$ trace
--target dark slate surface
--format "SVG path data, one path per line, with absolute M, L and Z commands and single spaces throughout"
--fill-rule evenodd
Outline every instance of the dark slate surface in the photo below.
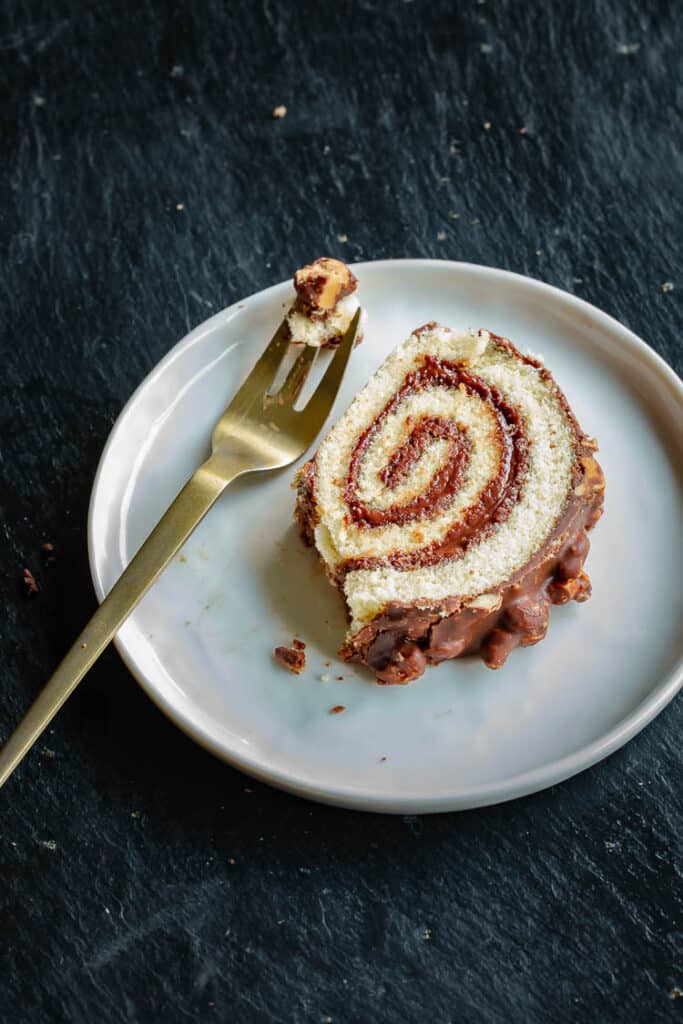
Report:
M 95 605 L 86 562 L 86 508 L 97 460 L 115 416 L 142 377 L 186 330 L 228 303 L 288 276 L 293 267 L 321 253 L 339 252 L 350 260 L 410 256 L 458 258 L 532 274 L 583 296 L 627 323 L 681 371 L 680 300 L 681 178 L 680 8 L 674 3 L 632 0 L 326 3 L 112 2 L 5 0 L 0 17 L 2 464 L 3 582 L 1 735 L 15 722 Z M 0 1020 L 5 1021 L 484 1022 L 669 1021 L 683 1013 L 681 871 L 683 702 L 676 701 L 624 751 L 565 785 L 512 804 L 459 815 L 392 819 L 317 807 L 250 781 L 201 751 L 160 715 L 110 651 L 0 796 Z M 34 570 L 42 591 L 28 599 L 20 577 L 24 565 Z M 44 540 L 58 545 L 58 561 L 44 566 L 38 549 Z M 283 121 L 270 116 L 278 103 L 289 107 Z

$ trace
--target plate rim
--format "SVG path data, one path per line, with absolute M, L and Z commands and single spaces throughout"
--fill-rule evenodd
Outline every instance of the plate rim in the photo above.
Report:
M 227 750 L 199 724 L 190 720 L 160 693 L 135 662 L 134 655 L 118 635 L 113 641 L 123 662 L 146 694 L 172 723 L 210 753 L 259 781 L 304 798 L 326 804 L 364 811 L 399 814 L 416 813 L 444 813 L 502 803 L 549 788 L 586 770 L 615 752 L 651 723 L 683 686 L 683 655 L 670 673 L 662 678 L 633 710 L 598 738 L 562 758 L 503 780 L 459 790 L 435 791 L 430 795 L 405 791 L 393 794 L 356 786 L 318 786 L 299 774 L 264 764 L 263 758 L 248 758 L 236 750 Z M 366 261 L 349 264 L 354 270 L 386 270 L 399 265 L 420 268 L 448 268 L 455 272 L 469 272 L 505 280 L 542 293 L 578 311 L 585 313 L 609 330 L 616 331 L 635 355 L 646 362 L 667 383 L 683 410 L 683 381 L 668 363 L 641 338 L 614 317 L 582 298 L 537 278 L 512 271 L 463 261 L 408 257 Z M 91 576 L 98 602 L 102 601 L 105 594 L 96 552 L 95 533 L 95 505 L 110 453 L 140 396 L 165 370 L 167 366 L 219 325 L 228 322 L 250 299 L 263 298 L 287 285 L 285 280 L 240 299 L 204 320 L 178 340 L 140 382 L 117 416 L 100 456 L 89 500 L 87 523 L 88 557 Z

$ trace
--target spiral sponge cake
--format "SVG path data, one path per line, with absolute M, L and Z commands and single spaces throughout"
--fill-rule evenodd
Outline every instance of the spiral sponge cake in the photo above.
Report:
M 345 659 L 365 663 L 375 670 L 378 683 L 407 682 L 422 674 L 426 665 L 478 651 L 491 668 L 500 667 L 514 647 L 531 645 L 546 636 L 550 605 L 589 598 L 591 585 L 582 567 L 589 545 L 586 531 L 593 527 L 602 512 L 604 478 L 594 456 L 597 445 L 582 432 L 562 392 L 540 362 L 522 354 L 508 340 L 484 331 L 457 331 L 431 323 L 419 329 L 391 354 L 320 445 L 315 457 L 298 472 L 297 516 L 305 539 L 316 546 L 329 577 L 344 594 L 351 622 L 341 653 Z

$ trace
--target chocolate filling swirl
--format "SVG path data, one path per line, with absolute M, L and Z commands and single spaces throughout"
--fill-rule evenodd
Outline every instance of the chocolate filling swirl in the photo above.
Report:
M 517 502 L 529 463 L 529 446 L 518 411 L 508 403 L 498 389 L 487 384 L 460 364 L 425 355 L 422 366 L 406 375 L 402 385 L 358 439 L 351 454 L 344 492 L 349 517 L 359 528 L 368 529 L 393 524 L 417 523 L 447 509 L 453 502 L 466 476 L 471 456 L 471 445 L 466 432 L 458 423 L 434 415 L 417 419 L 406 441 L 395 450 L 379 475 L 386 488 L 395 489 L 409 473 L 432 442 L 441 439 L 448 442 L 448 455 L 442 467 L 435 472 L 425 490 L 407 501 L 381 508 L 366 504 L 359 495 L 359 480 L 364 460 L 383 423 L 411 395 L 428 388 L 461 389 L 490 406 L 496 424 L 495 441 L 499 451 L 497 471 L 485 484 L 474 503 L 464 510 L 442 538 L 413 551 L 395 551 L 381 558 L 364 557 L 346 560 L 341 567 L 341 574 L 354 570 L 375 568 L 386 564 L 402 569 L 431 565 L 462 554 L 471 544 L 484 538 L 494 526 L 507 518 Z

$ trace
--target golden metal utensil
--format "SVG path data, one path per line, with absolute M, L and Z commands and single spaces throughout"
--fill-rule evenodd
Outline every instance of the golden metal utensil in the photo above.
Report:
M 108 594 L 12 735 L 0 750 L 0 783 L 1 787 L 166 566 L 231 482 L 244 474 L 282 468 L 298 459 L 316 438 L 334 403 L 352 350 L 360 316 L 359 309 L 312 396 L 301 411 L 293 408 L 319 350 L 306 345 L 292 366 L 276 394 L 268 394 L 289 344 L 289 333 L 284 322 L 214 428 L 211 457 L 190 478 Z

